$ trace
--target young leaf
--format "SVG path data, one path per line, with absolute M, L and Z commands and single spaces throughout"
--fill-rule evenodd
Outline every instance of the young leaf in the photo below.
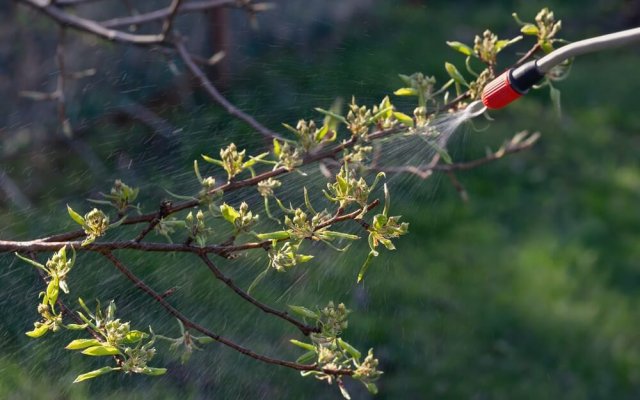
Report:
M 301 316 L 308 318 L 315 319 L 319 319 L 319 315 L 317 313 L 302 306 L 288 305 L 292 312 Z
M 77 376 L 73 383 L 77 383 L 90 379 L 106 374 L 115 370 L 117 370 L 120 368 L 108 367 L 109 366 L 85 373 Z
M 289 238 L 291 234 L 287 231 L 276 231 L 274 232 L 264 233 L 258 234 L 256 235 L 258 239 L 263 240 L 285 240 Z
M 473 51 L 472 48 L 458 41 L 447 41 L 446 44 L 453 49 L 467 56 L 469 56 L 473 55 Z
M 334 118 L 343 123 L 346 125 L 348 124 L 347 120 L 342 116 L 332 111 L 327 110 L 320 108 L 315 108 L 316 111 L 327 116 Z
M 521 27 L 521 33 L 525 34 L 526 35 L 530 35 L 534 36 L 538 35 L 539 30 L 538 30 L 537 26 L 533 25 L 534 24 L 527 23 Z
M 414 96 L 418 95 L 418 92 L 413 88 L 401 88 L 395 91 L 394 90 L 394 95 L 399 96 Z
M 394 112 L 393 115 L 398 121 L 404 125 L 411 127 L 414 127 L 414 122 L 412 118 L 405 114 L 401 112 Z
M 361 355 L 360 351 L 359 351 L 348 343 L 340 338 L 338 338 L 338 343 L 342 349 L 346 351 L 350 356 L 357 360 L 359 360 L 361 356 Z
M 456 65 L 450 64 L 452 63 L 445 62 L 445 68 L 450 77 L 456 82 L 463 85 L 468 87 L 469 86 L 465 79 L 455 66 Z
M 125 337 L 125 342 L 130 343 L 134 343 L 138 342 L 143 339 L 144 339 L 149 336 L 147 333 L 141 331 L 135 330 L 130 330 Z
M 363 382 L 368 391 L 372 394 L 375 395 L 378 393 L 378 389 L 375 383 L 369 382 L 365 383 Z
M 166 368 L 161 368 L 145 367 L 142 371 L 141 373 L 147 375 L 153 376 L 157 376 L 165 374 L 167 370 Z
M 78 339 L 71 341 L 65 348 L 65 349 L 72 350 L 79 350 L 84 349 L 90 347 L 97 346 L 101 345 L 101 342 L 96 339 Z
M 48 325 L 41 325 L 40 327 L 36 328 L 35 328 L 31 331 L 24 333 L 28 336 L 32 338 L 38 338 L 42 336 L 47 333 L 49 329 Z
M 220 210 L 222 215 L 224 219 L 233 224 L 234 222 L 240 215 L 237 210 L 225 203 L 220 206 Z
M 360 283 L 364 277 L 365 274 L 373 258 L 373 257 L 377 256 L 377 252 L 373 250 L 371 250 L 368 255 L 363 265 L 362 265 L 357 277 L 357 283 Z
M 97 346 L 93 346 L 85 349 L 82 354 L 93 356 L 102 356 L 117 355 L 121 353 L 116 347 L 109 345 L 99 345 Z
M 72 209 L 68 204 L 67 207 L 68 213 L 73 220 L 78 224 L 82 226 L 86 225 L 85 224 L 85 221 L 83 217 Z
M 52 309 L 53 309 L 57 300 L 59 292 L 59 281 L 57 277 L 54 277 L 49 283 L 47 287 L 46 294 L 46 296 L 48 300 L 48 302 Z
M 65 328 L 69 330 L 83 330 L 87 328 L 89 326 L 86 324 L 69 324 L 65 325 Z
M 296 363 L 299 363 L 304 364 L 315 360 L 317 356 L 317 354 L 315 350 L 311 351 L 309 351 L 300 356 L 297 360 L 296 358 Z
M 223 167 L 225 165 L 221 162 L 223 161 L 218 160 L 203 154 L 201 154 L 201 156 L 206 162 Z
M 19 253 L 15 252 L 14 254 L 20 259 L 44 271 L 48 273 L 48 272 L 44 265 L 41 264 L 35 261 L 25 257 L 21 256 Z
M 309 351 L 314 351 L 315 353 L 315 347 L 311 344 L 306 343 L 293 339 L 291 339 L 290 342 L 295 345 Z

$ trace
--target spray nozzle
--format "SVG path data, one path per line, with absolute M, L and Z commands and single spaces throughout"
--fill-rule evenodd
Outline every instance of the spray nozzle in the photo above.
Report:
M 504 107 L 528 92 L 531 87 L 537 83 L 545 76 L 540 70 L 534 60 L 517 67 L 506 71 L 498 77 L 485 86 L 481 96 L 482 102 L 488 109 L 498 109 Z
M 487 108 L 483 103 L 482 101 L 478 100 L 469 104 L 464 110 L 464 115 L 469 118 L 473 118 L 483 114 L 486 110 Z

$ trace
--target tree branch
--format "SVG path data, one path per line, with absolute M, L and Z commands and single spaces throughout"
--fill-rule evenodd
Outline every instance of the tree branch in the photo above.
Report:
M 319 328 L 307 325 L 290 316 L 287 312 L 277 310 L 257 300 L 237 286 L 233 281 L 222 273 L 209 258 L 206 254 L 202 253 L 200 257 L 217 279 L 221 281 L 246 301 L 252 304 L 266 313 L 274 315 L 294 325 L 306 336 L 313 332 L 320 332 Z
M 211 331 L 203 326 L 192 321 L 174 307 L 161 295 L 155 291 L 134 274 L 110 252 L 101 253 L 128 279 L 165 309 L 169 314 L 178 319 L 183 323 L 185 327 L 195 330 L 232 349 L 252 358 L 269 364 L 278 365 L 301 371 L 320 371 L 332 375 L 353 375 L 353 370 L 342 370 L 320 369 L 314 364 L 302 364 L 270 357 L 259 354 Z
M 108 28 L 113 28 L 131 25 L 138 25 L 150 22 L 158 21 L 166 19 L 171 13 L 170 6 L 159 10 L 155 10 L 150 12 L 131 16 L 115 18 L 101 22 L 102 25 Z M 202 1 L 193 1 L 186 3 L 180 5 L 177 10 L 177 14 L 182 14 L 187 13 L 204 11 L 224 6 L 229 7 L 239 7 L 236 0 L 204 0 Z
M 215 87 L 196 63 L 181 41 L 177 40 L 174 45 L 179 55 L 189 70 L 198 80 L 209 96 L 217 103 L 224 108 L 227 113 L 241 120 L 250 126 L 262 135 L 268 138 L 277 138 L 282 139 L 280 136 L 259 123 L 252 117 L 229 102 Z
M 160 34 L 150 35 L 140 35 L 109 29 L 98 23 L 92 20 L 83 18 L 66 12 L 45 0 L 15 0 L 21 3 L 33 8 L 47 15 L 60 24 L 77 30 L 87 32 L 110 41 L 140 45 L 144 45 L 159 44 L 163 42 L 164 36 Z

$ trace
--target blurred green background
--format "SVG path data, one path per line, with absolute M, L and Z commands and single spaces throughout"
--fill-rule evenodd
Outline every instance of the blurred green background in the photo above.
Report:
M 364 242 L 347 255 L 332 254 L 286 275 L 271 275 L 255 294 L 280 308 L 287 304 L 320 305 L 331 299 L 345 302 L 353 311 L 345 338 L 363 350 L 373 346 L 385 372 L 379 383 L 379 399 L 631 399 L 640 397 L 640 165 L 640 116 L 637 99 L 640 48 L 636 47 L 578 58 L 568 79 L 557 84 L 562 93 L 563 117 L 556 117 L 546 89 L 530 95 L 505 110 L 490 113 L 495 120 L 486 131 L 462 130 L 448 146 L 456 160 L 478 158 L 520 130 L 540 131 L 543 137 L 534 149 L 458 175 L 471 197 L 465 205 L 447 179 L 401 178 L 393 183 L 394 212 L 410 222 L 410 234 L 397 242 L 398 251 L 375 261 L 363 286 L 355 286 L 355 276 L 366 252 Z M 530 21 L 541 7 L 549 6 L 563 22 L 563 38 L 574 40 L 635 26 L 640 20 L 639 1 L 548 2 L 530 1 L 379 1 L 365 2 L 344 20 L 331 20 L 333 3 L 320 4 L 316 17 L 304 19 L 299 3 L 282 1 L 267 17 L 265 31 L 251 32 L 241 14 L 228 29 L 243 33 L 230 45 L 229 75 L 220 80 L 230 98 L 271 128 L 314 116 L 312 107 L 326 107 L 338 96 L 370 104 L 401 86 L 396 74 L 420 71 L 445 81 L 444 61 L 463 66 L 463 59 L 445 45 L 446 39 L 468 42 L 487 27 L 505 37 L 519 33 L 510 12 Z M 2 166 L 32 206 L 25 209 L 5 194 L 0 199 L 0 237 L 26 239 L 71 228 L 64 204 L 84 210 L 90 206 L 81 200 L 107 190 L 115 177 L 142 188 L 145 210 L 151 210 L 170 191 L 187 194 L 197 188 L 190 167 L 192 160 L 231 141 L 255 148 L 262 144 L 248 129 L 209 104 L 201 93 L 174 94 L 191 83 L 172 76 L 166 59 L 133 49 L 116 52 L 108 45 L 101 55 L 108 58 L 95 79 L 79 84 L 69 108 L 81 142 L 60 139 L 53 110 L 34 115 L 29 102 L 20 99 L 2 128 Z M 212 344 L 182 367 L 170 353 L 157 359 L 171 371 L 161 378 L 113 376 L 79 385 L 70 385 L 75 375 L 103 364 L 60 350 L 71 336 L 34 341 L 23 335 L 37 317 L 34 302 L 41 285 L 31 268 L 4 254 L 0 259 L 0 397 L 10 399 L 79 399 L 338 398 L 338 389 L 291 371 L 265 365 Z M 286 342 L 297 333 L 240 302 L 189 257 L 123 257 L 159 291 L 177 285 L 179 289 L 172 301 L 189 315 L 219 332 L 264 353 L 295 359 L 298 351 Z M 177 336 L 177 326 L 103 262 L 83 255 L 70 282 L 72 297 L 102 294 L 116 299 L 123 316 L 141 327 L 153 322 L 154 330 Z M 4 51 L 4 79 L 18 79 L 21 72 L 10 66 L 29 52 L 19 41 L 54 28 L 37 15 L 9 6 L 3 18 L 14 26 L 15 45 Z M 146 105 L 179 131 L 168 139 L 123 116 L 116 108 L 124 95 Z M 265 265 L 247 257 L 244 266 L 225 261 L 220 267 L 246 285 Z M 49 138 L 42 139 L 32 126 L 49 120 Z M 503 67 L 513 61 L 526 44 L 502 55 Z M 358 384 L 347 384 L 354 398 L 370 397 Z M 292 34 L 279 36 L 269 21 L 291 28 Z M 94 91 L 90 85 L 111 87 L 113 92 Z

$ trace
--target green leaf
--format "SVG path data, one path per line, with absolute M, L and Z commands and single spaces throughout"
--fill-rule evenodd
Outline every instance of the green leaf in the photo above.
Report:
M 338 343 L 340 347 L 344 350 L 352 357 L 358 361 L 361 357 L 361 352 L 359 351 L 354 347 L 345 341 L 340 338 L 338 338 Z
M 69 324 L 65 325 L 65 328 L 69 330 L 83 330 L 87 328 L 89 326 L 86 324 Z
M 323 125 L 316 133 L 314 138 L 317 142 L 321 142 L 329 131 L 330 131 L 329 125 Z
M 202 337 L 194 338 L 197 340 L 199 344 L 208 344 L 216 341 L 213 338 L 206 336 Z
M 307 343 L 302 342 L 294 339 L 290 339 L 290 343 L 291 343 L 306 350 L 315 352 L 316 350 L 314 345 Z
M 351 400 L 350 394 L 348 392 L 346 388 L 342 382 L 340 380 L 338 383 L 338 386 L 342 395 L 344 399 L 349 400 Z
M 143 374 L 153 376 L 157 376 L 165 374 L 167 370 L 166 368 L 160 368 L 146 367 L 140 372 Z
M 31 331 L 24 333 L 28 336 L 32 338 L 38 338 L 44 335 L 48 332 L 50 326 L 46 325 L 41 325 L 40 327 L 36 328 L 35 328 Z
M 528 35 L 537 36 L 539 32 L 538 27 L 530 23 L 527 23 L 521 27 L 521 33 Z
M 224 219 L 233 224 L 235 221 L 240 215 L 237 210 L 225 203 L 220 206 L 220 210 L 222 215 Z
M 108 366 L 92 371 L 77 376 L 73 382 L 73 383 L 77 383 L 103 375 L 111 372 L 115 370 L 119 370 L 119 368 L 109 367 Z
M 401 112 L 394 112 L 393 115 L 398 121 L 404 125 L 411 127 L 415 127 L 414 121 L 411 117 Z
M 199 182 L 202 183 L 203 181 L 203 179 L 199 170 L 199 168 L 197 160 L 194 160 L 194 164 L 193 165 L 195 174 Z
M 456 65 L 450 64 L 452 63 L 445 62 L 445 68 L 450 77 L 456 82 L 463 85 L 468 87 L 469 86 L 465 79 L 455 66 Z
M 552 44 L 549 40 L 545 40 L 541 42 L 539 42 L 539 43 L 541 47 L 545 54 L 547 54 L 553 51 L 554 49 Z
M 307 308 L 302 306 L 288 305 L 292 312 L 301 316 L 312 319 L 319 319 L 319 315 L 315 312 Z
M 505 48 L 523 39 L 523 37 L 522 36 L 518 36 L 514 38 L 509 40 L 501 40 L 497 41 L 495 47 L 496 53 L 498 53 Z
M 412 80 L 410 76 L 402 74 L 399 74 L 398 77 L 402 80 L 405 85 L 410 86 L 412 85 Z
M 133 331 L 129 331 L 125 337 L 125 342 L 132 343 L 136 343 L 149 336 L 147 333 L 137 330 L 131 330 Z
M 104 356 L 117 355 L 121 353 L 116 347 L 109 345 L 99 345 L 97 346 L 93 346 L 85 349 L 82 354 L 93 356 Z
M 446 44 L 453 49 L 467 56 L 469 56 L 473 55 L 473 51 L 471 47 L 458 41 L 447 41 Z
M 346 233 L 327 230 L 324 230 L 319 233 L 323 238 L 331 240 L 334 239 L 339 239 L 356 240 L 360 239 L 360 237 L 356 235 Z
M 48 302 L 52 309 L 53 309 L 57 300 L 59 292 L 59 282 L 57 277 L 54 277 L 49 283 L 47 287 L 46 294 L 46 296 L 48 300 Z
M 329 116 L 336 119 L 341 122 L 345 124 L 348 124 L 346 118 L 332 111 L 327 110 L 320 108 L 315 108 L 316 111 L 327 116 Z
M 85 224 L 85 221 L 83 217 L 72 209 L 68 204 L 67 207 L 68 213 L 73 220 L 78 224 L 82 226 L 86 225 Z
M 297 263 L 305 263 L 313 259 L 315 257 L 312 255 L 303 255 L 299 254 L 297 255 L 296 255 L 295 259 Z
M 203 154 L 201 154 L 202 159 L 209 163 L 223 167 L 224 165 L 222 161 L 218 160 Z
M 373 257 L 377 256 L 378 253 L 373 250 L 371 251 L 370 251 L 363 265 L 362 265 L 357 277 L 357 283 L 360 283 L 364 277 L 365 274 L 368 269 L 373 258 Z
M 273 140 L 273 152 L 276 157 L 280 157 L 281 152 L 282 148 L 279 141 L 275 138 Z M 290 127 L 292 129 L 296 132 L 297 132 L 294 128 Z M 289 127 L 289 126 L 285 124 L 285 126 Z
M 45 266 L 35 261 L 20 255 L 19 253 L 15 252 L 14 254 L 20 259 L 44 271 L 48 273 L 48 271 Z
M 303 364 L 308 363 L 315 360 L 317 356 L 317 354 L 315 350 L 311 351 L 309 351 L 305 353 L 296 359 L 296 363 L 300 363 Z
M 363 383 L 368 391 L 372 394 L 375 395 L 378 393 L 378 389 L 375 383 L 369 382 L 363 382 Z
M 276 231 L 274 232 L 264 233 L 258 234 L 256 235 L 258 239 L 263 240 L 285 240 L 289 238 L 290 238 L 290 233 L 287 231 Z
M 394 90 L 394 95 L 401 96 L 417 96 L 418 94 L 417 90 L 416 89 L 407 87 L 408 88 L 401 88 L 395 91 Z
M 257 156 L 250 156 L 250 159 L 242 164 L 243 169 L 244 168 L 249 168 L 253 166 L 260 161 L 270 153 L 266 152 L 262 153 Z
M 338 128 L 339 122 L 342 122 L 342 119 L 336 118 L 331 115 L 325 115 L 323 122 L 323 126 L 327 127 L 327 132 L 331 131 L 334 132 L 333 137 L 329 139 L 334 141 L 337 136 L 335 132 Z M 343 104 L 343 99 L 338 96 L 333 102 L 329 110 L 332 114 L 341 115 L 341 112 Z
M 78 339 L 71 341 L 65 348 L 65 349 L 72 350 L 79 350 L 95 346 L 100 346 L 101 342 L 96 339 Z

